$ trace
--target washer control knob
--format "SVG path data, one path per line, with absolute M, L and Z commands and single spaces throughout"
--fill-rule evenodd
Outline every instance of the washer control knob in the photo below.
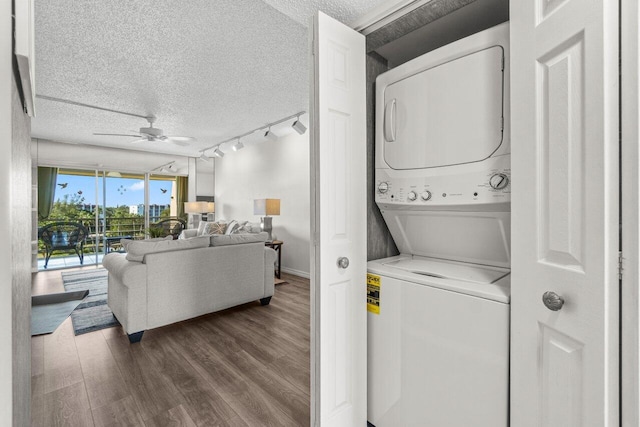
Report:
M 383 194 L 387 192 L 389 188 L 389 186 L 387 182 L 381 182 L 378 186 L 378 191 Z
M 423 201 L 427 201 L 430 200 L 431 196 L 432 196 L 431 192 L 427 190 L 421 193 L 420 196 Z
M 498 173 L 491 176 L 489 182 L 490 186 L 494 189 L 504 189 L 509 183 L 509 179 L 507 175 L 502 173 Z
M 412 191 L 410 191 L 407 196 L 408 200 L 411 201 L 415 201 L 417 199 L 417 195 L 416 192 Z

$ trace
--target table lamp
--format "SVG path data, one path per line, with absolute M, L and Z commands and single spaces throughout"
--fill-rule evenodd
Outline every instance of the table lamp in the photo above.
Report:
M 254 199 L 254 215 L 264 215 L 264 217 L 261 217 L 261 226 L 262 230 L 268 233 L 268 240 L 271 241 L 272 239 L 272 220 L 271 216 L 276 215 L 280 215 L 280 199 Z
M 184 202 L 184 212 L 189 214 L 192 219 L 191 223 L 193 228 L 197 228 L 202 217 L 202 214 L 205 214 L 209 212 L 214 212 L 214 202 Z

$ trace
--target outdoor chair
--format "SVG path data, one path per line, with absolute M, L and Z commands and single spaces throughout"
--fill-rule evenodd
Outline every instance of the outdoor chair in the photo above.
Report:
M 171 235 L 175 241 L 181 233 L 186 227 L 186 221 L 182 219 L 178 218 L 166 218 L 168 219 L 163 219 L 154 224 L 149 227 L 156 230 L 156 235 L 153 237 L 163 237 Z
M 82 266 L 83 262 L 84 254 L 83 250 L 85 242 L 88 236 L 88 230 L 82 223 L 76 222 L 56 222 L 43 226 L 40 231 L 40 238 L 43 242 L 45 246 L 45 262 L 44 267 L 46 270 L 50 257 L 55 250 L 74 250 L 78 257 Z

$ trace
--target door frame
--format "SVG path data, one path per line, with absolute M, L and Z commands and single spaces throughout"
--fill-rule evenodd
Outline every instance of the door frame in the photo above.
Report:
M 621 303 L 621 335 L 621 383 L 621 426 L 640 426 L 640 409 L 638 405 L 640 398 L 640 292 L 639 288 L 640 278 L 640 176 L 639 172 L 640 160 L 639 144 L 640 140 L 640 92 L 639 88 L 640 58 L 640 33 L 637 26 L 640 21 L 640 8 L 636 0 L 620 0 L 621 77 L 620 87 L 621 165 L 621 221 L 624 228 L 621 234 L 622 266 L 622 275 L 620 295 Z
M 623 271 L 620 296 L 621 304 L 620 334 L 621 346 L 621 378 L 620 383 L 621 427 L 640 425 L 640 408 L 637 403 L 640 399 L 640 214 L 640 89 L 639 85 L 640 67 L 640 32 L 637 24 L 640 20 L 640 8 L 636 0 L 620 0 L 621 73 L 620 92 L 621 139 L 620 143 L 621 167 L 621 198 L 621 220 L 624 225 L 624 234 L 621 242 Z M 314 399 L 314 384 L 311 384 L 311 399 Z M 312 340 L 318 331 L 311 330 Z M 365 21 L 366 16 L 357 21 Z M 315 237 L 312 231 L 312 242 Z M 312 369 L 314 368 L 312 354 Z

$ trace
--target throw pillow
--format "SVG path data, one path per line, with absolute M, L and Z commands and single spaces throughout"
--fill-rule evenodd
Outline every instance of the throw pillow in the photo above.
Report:
M 226 228 L 225 235 L 229 235 L 233 233 L 234 231 L 238 226 L 238 221 L 234 220 L 230 221 Z
M 199 236 L 205 235 L 209 233 L 205 233 L 206 228 L 208 223 L 207 221 L 200 221 L 198 227 L 196 235 Z
M 249 222 L 247 221 L 243 226 L 237 229 L 236 233 L 258 233 L 262 231 L 260 225 L 260 223 L 255 223 Z
M 220 234 L 224 234 L 226 230 L 227 226 L 226 222 L 218 221 L 220 222 L 207 222 L 207 224 L 205 227 L 205 235 Z
M 238 221 L 238 223 L 237 225 L 232 232 L 233 234 L 237 234 L 240 233 L 240 230 L 243 230 L 244 226 L 246 225 L 248 221 Z

